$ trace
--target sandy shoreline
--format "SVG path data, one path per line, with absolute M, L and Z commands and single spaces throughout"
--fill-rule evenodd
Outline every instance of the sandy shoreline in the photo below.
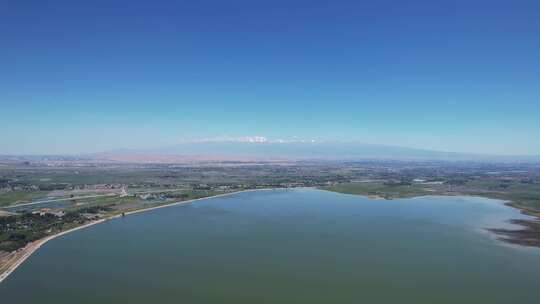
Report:
M 31 243 L 21 249 L 22 254 L 19 258 L 16 252 L 11 259 L 16 259 L 16 262 L 8 267 L 4 272 L 0 274 L 0 283 L 4 281 L 11 274 L 31 256 L 35 252 L 43 245 L 49 241 L 72 232 L 105 222 L 106 221 L 122 217 L 122 215 L 120 214 L 98 220 L 49 236 Z M 176 202 L 170 204 L 166 204 L 153 207 L 135 210 L 123 213 L 127 216 L 133 214 L 169 207 L 192 203 L 198 201 L 210 199 L 248 192 L 259 191 L 274 190 L 278 188 L 262 188 L 260 189 L 251 189 L 239 191 L 220 194 L 212 196 Z

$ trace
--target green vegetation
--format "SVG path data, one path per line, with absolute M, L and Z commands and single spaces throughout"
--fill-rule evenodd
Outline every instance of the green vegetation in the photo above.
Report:
M 17 216 L 5 217 L 0 217 L 0 251 L 12 251 L 23 247 L 30 242 L 35 241 L 44 237 L 50 235 L 81 225 L 91 220 L 83 215 L 86 213 L 91 214 L 112 210 L 107 207 L 90 207 L 74 211 L 67 212 L 60 217 L 50 213 L 41 214 L 37 213 L 25 213 Z
M 6 206 L 19 203 L 25 202 L 29 202 L 37 198 L 46 196 L 47 191 L 5 191 L 0 193 L 0 206 Z
M 389 199 L 411 197 L 426 195 L 433 193 L 418 185 L 398 183 L 370 182 L 371 183 L 349 183 L 337 184 L 332 186 L 320 187 L 325 190 L 342 193 L 351 194 L 379 197 Z

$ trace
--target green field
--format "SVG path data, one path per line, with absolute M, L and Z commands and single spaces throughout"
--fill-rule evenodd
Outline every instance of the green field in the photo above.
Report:
M 389 199 L 411 197 L 433 194 L 433 192 L 428 192 L 425 188 L 418 185 L 403 185 L 399 184 L 393 185 L 387 185 L 382 182 L 376 182 L 374 183 L 345 183 L 327 187 L 322 187 L 324 190 L 342 193 L 351 194 L 382 197 L 382 198 Z
M 38 198 L 45 197 L 48 191 L 10 191 L 8 192 L 0 192 L 0 206 L 6 206 L 18 203 L 28 202 Z

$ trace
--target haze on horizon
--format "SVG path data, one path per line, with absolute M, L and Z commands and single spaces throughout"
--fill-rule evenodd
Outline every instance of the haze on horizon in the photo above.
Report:
M 245 139 L 259 137 L 274 141 L 348 141 L 444 151 L 505 155 L 540 155 L 540 60 L 539 1 L 356 1 L 255 1 L 243 0 L 163 1 L 158 4 L 145 1 L 62 1 L 5 1 L 0 4 L 0 40 L 0 154 L 65 154 L 98 152 L 122 148 L 149 149 L 208 139 Z

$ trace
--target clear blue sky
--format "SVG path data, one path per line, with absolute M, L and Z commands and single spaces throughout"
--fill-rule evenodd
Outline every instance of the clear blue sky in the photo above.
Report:
M 47 1 L 7 0 L 0 3 L 0 153 L 69 153 L 92 152 L 120 148 L 150 148 L 170 145 L 182 140 L 229 136 L 265 136 L 269 138 L 306 138 L 347 140 L 452 151 L 503 154 L 540 154 L 540 2 L 512 0 L 384 1 L 255 0 L 139 1 Z

